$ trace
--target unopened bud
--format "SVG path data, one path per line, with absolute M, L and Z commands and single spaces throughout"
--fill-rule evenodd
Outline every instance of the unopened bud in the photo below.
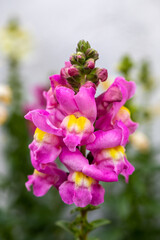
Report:
M 92 59 L 88 59 L 86 62 L 85 67 L 90 68 L 88 69 L 93 69 L 95 67 L 95 63 L 94 59 L 90 58 Z
M 79 73 L 78 69 L 72 66 L 72 68 L 71 66 L 68 70 L 68 71 L 69 76 L 73 77 L 71 76 L 75 76 L 79 75 Z
M 69 79 L 67 78 L 75 76 L 79 75 L 79 73 L 78 69 L 69 62 L 65 62 L 65 67 L 61 69 L 60 74 L 63 79 Z
M 85 54 L 81 52 L 77 52 L 76 54 L 72 54 L 72 56 L 70 58 L 70 62 L 73 64 L 77 64 L 78 63 L 83 64 L 84 63 L 86 59 L 85 58 Z
M 98 79 L 102 81 L 103 82 L 107 80 L 108 76 L 108 71 L 104 68 L 102 69 L 98 69 L 97 71 L 97 75 Z
M 87 49 L 87 51 L 85 53 L 86 57 L 88 58 L 92 58 L 96 61 L 99 57 L 99 55 L 97 51 L 91 48 Z

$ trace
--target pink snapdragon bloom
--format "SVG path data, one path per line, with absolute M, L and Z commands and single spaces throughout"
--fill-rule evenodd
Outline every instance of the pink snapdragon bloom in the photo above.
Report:
M 43 170 L 39 171 L 38 172 L 35 168 L 33 175 L 29 175 L 28 178 L 28 180 L 25 185 L 26 185 L 27 190 L 30 191 L 30 186 L 33 185 L 33 192 L 35 196 L 39 197 L 45 195 L 52 186 L 58 189 L 61 184 L 66 180 L 67 176 L 65 172 L 57 168 L 56 164 L 54 163 L 50 163 L 52 164 L 44 164 L 43 166 Z
M 84 207 L 89 204 L 96 205 L 101 204 L 104 200 L 104 195 L 105 191 L 103 187 L 98 183 L 98 181 L 91 177 L 84 174 L 83 171 L 84 166 L 88 167 L 90 166 L 88 160 L 80 153 L 78 149 L 74 152 L 70 152 L 69 150 L 65 149 L 64 149 L 60 156 L 60 160 L 68 169 L 70 173 L 67 180 L 60 186 L 59 191 L 60 195 L 62 199 L 65 203 L 70 204 L 75 203 L 75 205 L 80 207 Z M 96 177 L 96 171 L 94 174 L 95 174 Z
M 114 126 L 115 122 L 121 120 L 128 128 L 131 134 L 135 131 L 138 126 L 138 124 L 132 121 L 130 117 L 130 113 L 128 109 L 127 108 L 123 106 L 126 102 L 128 100 L 134 95 L 136 88 L 135 83 L 131 81 L 129 82 L 124 79 L 125 78 L 119 77 L 117 78 L 116 78 L 112 85 L 107 89 L 107 91 L 102 94 L 96 99 L 98 120 L 96 122 L 96 126 L 94 126 L 98 129 L 104 130 L 108 130 L 114 128 Z
M 55 90 L 55 94 L 58 105 L 53 109 L 51 113 L 46 110 L 34 110 L 29 112 L 25 117 L 26 119 L 30 120 L 34 123 L 36 127 L 43 131 L 63 137 L 63 140 L 66 145 L 71 151 L 75 151 L 77 146 L 84 145 L 94 140 L 94 133 L 93 135 L 94 129 L 93 124 L 96 119 L 97 114 L 96 107 L 95 99 L 94 97 L 95 93 L 95 89 L 91 87 L 86 88 L 82 86 L 79 91 L 76 95 L 72 89 L 60 86 L 61 87 L 57 86 Z M 85 103 L 88 102 L 88 104 Z
M 29 146 L 31 158 L 31 160 L 33 167 L 37 169 L 39 172 L 42 168 L 42 165 L 47 163 L 51 163 L 56 160 L 56 159 L 59 155 L 61 153 L 62 147 L 63 146 L 61 138 L 53 134 L 48 133 L 44 132 L 37 128 L 36 128 L 33 141 Z
M 100 80 L 104 81 L 108 78 L 108 73 L 106 69 L 95 68 L 95 62 L 98 58 L 98 53 L 90 47 L 89 43 L 83 41 L 78 44 L 77 53 L 72 55 L 69 62 L 65 62 L 65 67 L 61 69 L 60 75 L 54 75 L 50 77 L 51 88 L 42 94 L 46 100 L 46 105 L 45 109 L 36 109 L 31 111 L 26 114 L 25 118 L 30 121 L 35 125 L 36 129 L 32 143 L 29 145 L 32 165 L 35 169 L 33 175 L 28 176 L 29 180 L 26 184 L 27 189 L 30 190 L 30 186 L 33 185 L 33 193 L 37 196 L 42 196 L 53 186 L 57 188 L 62 199 L 67 204 L 74 204 L 79 207 L 84 207 L 89 204 L 98 205 L 104 201 L 104 195 L 105 191 L 99 182 L 114 182 L 118 181 L 119 174 L 123 175 L 127 183 L 134 169 L 127 159 L 125 151 L 125 147 L 129 140 L 129 135 L 133 133 L 137 127 L 137 123 L 133 122 L 131 119 L 129 110 L 123 105 L 133 96 L 135 91 L 135 86 L 134 82 L 127 82 L 123 77 L 118 77 L 106 92 L 102 93 L 99 97 L 95 98 L 96 89 Z M 63 171 L 57 166 L 55 162 L 57 158 L 68 171 Z M 89 153 L 86 155 L 86 148 Z
M 111 130 L 105 131 L 100 130 L 94 133 L 96 137 L 95 141 L 87 145 L 87 149 L 90 150 L 94 158 L 94 159 L 91 165 L 93 169 L 97 168 L 105 174 L 108 172 L 110 173 L 113 171 L 117 176 L 121 174 L 125 176 L 126 182 L 128 182 L 129 176 L 133 173 L 134 169 L 134 168 L 128 161 L 126 157 L 125 150 L 125 146 L 128 141 L 129 133 L 129 131 L 127 127 L 121 122 L 117 122 L 117 126 L 115 126 L 115 128 Z M 94 171 L 90 168 L 86 168 L 85 170 L 84 168 L 84 173 L 90 175 L 90 171 Z M 110 139 L 109 141 L 107 140 Z

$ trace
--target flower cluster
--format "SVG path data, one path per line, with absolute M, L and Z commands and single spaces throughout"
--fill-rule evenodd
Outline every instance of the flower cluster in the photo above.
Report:
M 33 184 L 33 193 L 37 196 L 42 196 L 53 186 L 57 188 L 62 199 L 67 204 L 74 204 L 80 207 L 84 207 L 89 204 L 96 205 L 101 204 L 104 200 L 104 188 L 100 185 L 99 181 L 108 182 L 118 181 L 118 175 L 122 173 L 127 183 L 129 176 L 133 173 L 134 168 L 128 161 L 125 152 L 125 146 L 128 142 L 129 135 L 133 133 L 137 128 L 137 124 L 131 120 L 129 111 L 123 104 L 134 95 L 135 89 L 135 83 L 126 81 L 123 77 L 117 77 L 111 86 L 102 94 L 95 99 L 96 89 L 100 81 L 107 81 L 108 74 L 106 69 L 95 68 L 95 62 L 98 58 L 98 53 L 90 47 L 89 43 L 84 41 L 79 41 L 76 53 L 70 57 L 70 61 L 65 63 L 65 67 L 61 69 L 60 75 L 54 75 L 50 77 L 51 87 L 48 92 L 43 92 L 46 99 L 46 110 L 39 109 L 33 110 L 26 114 L 25 118 L 33 122 L 36 127 L 33 142 L 29 145 L 32 165 L 35 169 L 33 175 L 28 176 L 29 180 L 25 183 L 28 191 Z M 58 157 L 61 163 L 60 166 L 65 166 L 67 171 L 62 170 L 55 162 Z

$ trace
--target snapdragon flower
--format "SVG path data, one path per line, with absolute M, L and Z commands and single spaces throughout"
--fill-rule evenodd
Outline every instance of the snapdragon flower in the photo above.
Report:
M 35 169 L 33 175 L 30 175 L 26 186 L 29 191 L 32 184 L 33 186 L 33 193 L 37 196 L 43 196 L 52 186 L 57 188 L 62 199 L 67 204 L 74 204 L 79 207 L 84 207 L 90 204 L 95 206 L 101 204 L 104 200 L 105 189 L 100 185 L 100 181 L 107 182 L 117 182 L 119 174 L 123 175 L 127 183 L 130 175 L 134 172 L 134 168 L 127 158 L 125 151 L 125 147 L 129 140 L 129 136 L 135 131 L 138 125 L 131 120 L 130 111 L 123 105 L 135 94 L 135 83 L 126 81 L 123 77 L 116 78 L 112 85 L 106 91 L 96 98 L 95 97 L 97 87 L 100 81 L 106 81 L 108 76 L 107 69 L 95 68 L 95 63 L 98 58 L 98 53 L 90 47 L 89 43 L 84 41 L 80 41 L 77 48 L 77 52 L 70 57 L 70 61 L 65 63 L 65 67 L 62 68 L 59 75 L 54 75 L 50 77 L 51 87 L 48 91 L 43 93 L 46 100 L 46 109 L 36 109 L 26 113 L 25 119 L 32 121 L 36 128 L 33 142 L 29 145 L 32 165 Z M 66 172 L 58 167 L 55 162 L 58 157 L 61 163 L 67 168 Z M 86 155 L 86 148 L 89 153 Z

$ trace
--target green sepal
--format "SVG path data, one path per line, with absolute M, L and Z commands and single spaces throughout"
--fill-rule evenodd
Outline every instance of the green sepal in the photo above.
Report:
M 74 209 L 71 210 L 71 214 L 77 212 L 81 212 L 83 208 L 83 212 L 84 211 L 91 211 L 101 208 L 98 206 L 89 205 L 85 207 L 84 208 L 78 207 Z

